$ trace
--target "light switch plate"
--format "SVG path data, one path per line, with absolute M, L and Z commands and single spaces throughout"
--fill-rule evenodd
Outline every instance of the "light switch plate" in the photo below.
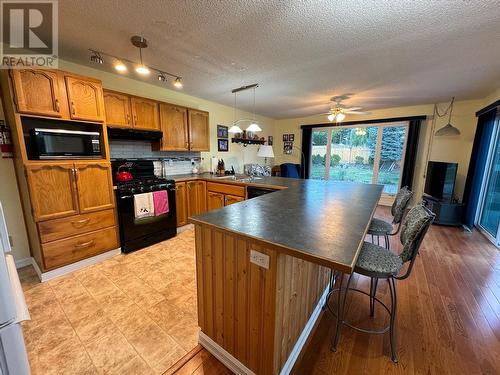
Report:
M 250 253 L 250 262 L 264 268 L 269 269 L 269 261 L 270 259 L 268 255 L 262 253 L 255 250 L 251 250 Z

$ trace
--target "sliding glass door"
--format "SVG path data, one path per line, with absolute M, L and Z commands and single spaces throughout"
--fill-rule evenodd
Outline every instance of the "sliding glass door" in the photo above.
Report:
M 313 129 L 312 138 L 313 143 L 311 153 L 311 178 L 366 183 L 375 183 L 384 185 L 384 194 L 395 195 L 399 190 L 407 137 L 408 123 L 388 123 L 371 126 L 334 126 L 327 128 Z
M 479 214 L 478 226 L 487 236 L 493 242 L 498 246 L 500 245 L 500 130 L 497 119 L 496 134 L 490 147 L 490 156 L 484 179 L 484 189 Z

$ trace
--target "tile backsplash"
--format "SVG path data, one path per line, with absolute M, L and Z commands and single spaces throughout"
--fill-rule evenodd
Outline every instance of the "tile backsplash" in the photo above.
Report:
M 167 175 L 182 174 L 191 173 L 192 167 L 190 159 L 195 158 L 198 169 L 200 165 L 200 152 L 179 152 L 157 151 L 152 151 L 151 143 L 147 141 L 123 140 L 119 140 L 109 139 L 110 155 L 111 159 L 136 159 L 161 159 L 165 160 L 165 171 Z

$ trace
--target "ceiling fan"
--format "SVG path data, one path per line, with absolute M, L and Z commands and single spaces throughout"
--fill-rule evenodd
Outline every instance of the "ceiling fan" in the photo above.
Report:
M 351 96 L 351 94 L 343 94 L 345 95 L 333 96 L 330 100 L 332 103 L 330 110 L 326 113 L 322 113 L 322 115 L 327 115 L 328 120 L 331 122 L 335 121 L 336 122 L 342 122 L 345 118 L 346 114 L 357 114 L 361 115 L 370 114 L 370 112 L 359 111 L 363 107 L 347 107 L 342 104 L 342 101 L 349 99 Z

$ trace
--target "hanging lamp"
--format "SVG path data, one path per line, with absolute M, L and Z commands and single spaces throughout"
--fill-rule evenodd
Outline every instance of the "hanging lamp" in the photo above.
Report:
M 453 97 L 449 106 L 445 112 L 444 114 L 440 115 L 437 108 L 436 104 L 434 112 L 439 116 L 437 117 L 442 117 L 446 115 L 447 111 L 449 113 L 448 122 L 445 126 L 437 130 L 435 133 L 436 136 L 456 136 L 461 134 L 460 130 L 452 125 L 451 123 L 451 119 L 453 108 L 453 106 L 455 98 Z

